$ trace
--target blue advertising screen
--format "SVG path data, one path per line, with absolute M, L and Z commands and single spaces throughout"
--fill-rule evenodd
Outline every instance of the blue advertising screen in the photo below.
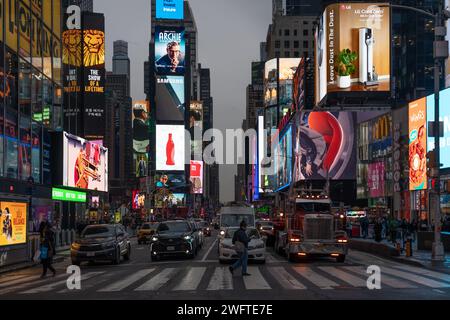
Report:
M 450 168 L 450 108 L 448 107 L 450 103 L 450 88 L 440 91 L 440 104 L 439 108 L 440 112 L 439 116 L 440 120 L 444 122 L 444 137 L 440 139 L 440 161 L 443 166 L 441 169 Z M 427 96 L 427 121 L 430 122 L 435 120 L 435 106 L 434 95 Z M 435 139 L 432 137 L 428 139 L 428 151 L 431 151 L 435 149 Z
M 181 20 L 184 19 L 184 11 L 183 0 L 157 0 L 156 3 L 156 19 L 160 19 Z

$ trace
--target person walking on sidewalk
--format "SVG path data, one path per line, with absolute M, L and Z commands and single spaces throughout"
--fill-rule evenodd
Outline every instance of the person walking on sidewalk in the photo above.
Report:
M 40 249 L 41 253 L 40 257 L 43 268 L 43 272 L 41 278 L 45 278 L 48 268 L 53 274 L 53 278 L 56 274 L 56 270 L 52 267 L 53 261 L 53 257 L 56 253 L 55 248 L 55 239 L 51 224 L 48 222 L 42 222 L 40 228 Z
M 240 222 L 240 228 L 234 233 L 233 237 L 232 242 L 236 249 L 239 259 L 234 265 L 229 267 L 231 274 L 233 274 L 234 270 L 242 266 L 242 276 L 251 276 L 247 273 L 248 253 L 248 243 L 250 242 L 250 238 L 248 236 L 246 231 L 247 225 L 245 221 Z

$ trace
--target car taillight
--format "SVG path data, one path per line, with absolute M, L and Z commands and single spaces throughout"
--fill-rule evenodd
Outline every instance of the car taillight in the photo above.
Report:
M 299 242 L 302 240 L 299 238 L 290 238 L 290 242 Z
M 338 243 L 347 243 L 348 241 L 348 239 L 346 238 L 340 237 L 336 239 Z

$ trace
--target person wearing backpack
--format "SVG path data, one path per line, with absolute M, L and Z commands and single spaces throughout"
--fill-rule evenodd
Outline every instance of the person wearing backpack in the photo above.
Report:
M 56 270 L 52 267 L 53 261 L 53 257 L 55 254 L 55 240 L 54 233 L 49 222 L 42 222 L 40 228 L 40 253 L 41 251 L 40 257 L 43 268 L 43 273 L 42 271 L 41 279 L 45 277 L 47 273 L 47 270 L 50 270 L 53 274 L 53 278 L 56 274 Z

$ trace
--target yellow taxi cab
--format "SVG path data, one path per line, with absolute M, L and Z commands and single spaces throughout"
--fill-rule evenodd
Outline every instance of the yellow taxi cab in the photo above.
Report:
M 145 244 L 150 241 L 151 236 L 154 234 L 159 224 L 157 223 L 145 222 L 137 232 L 138 244 L 146 243 Z

